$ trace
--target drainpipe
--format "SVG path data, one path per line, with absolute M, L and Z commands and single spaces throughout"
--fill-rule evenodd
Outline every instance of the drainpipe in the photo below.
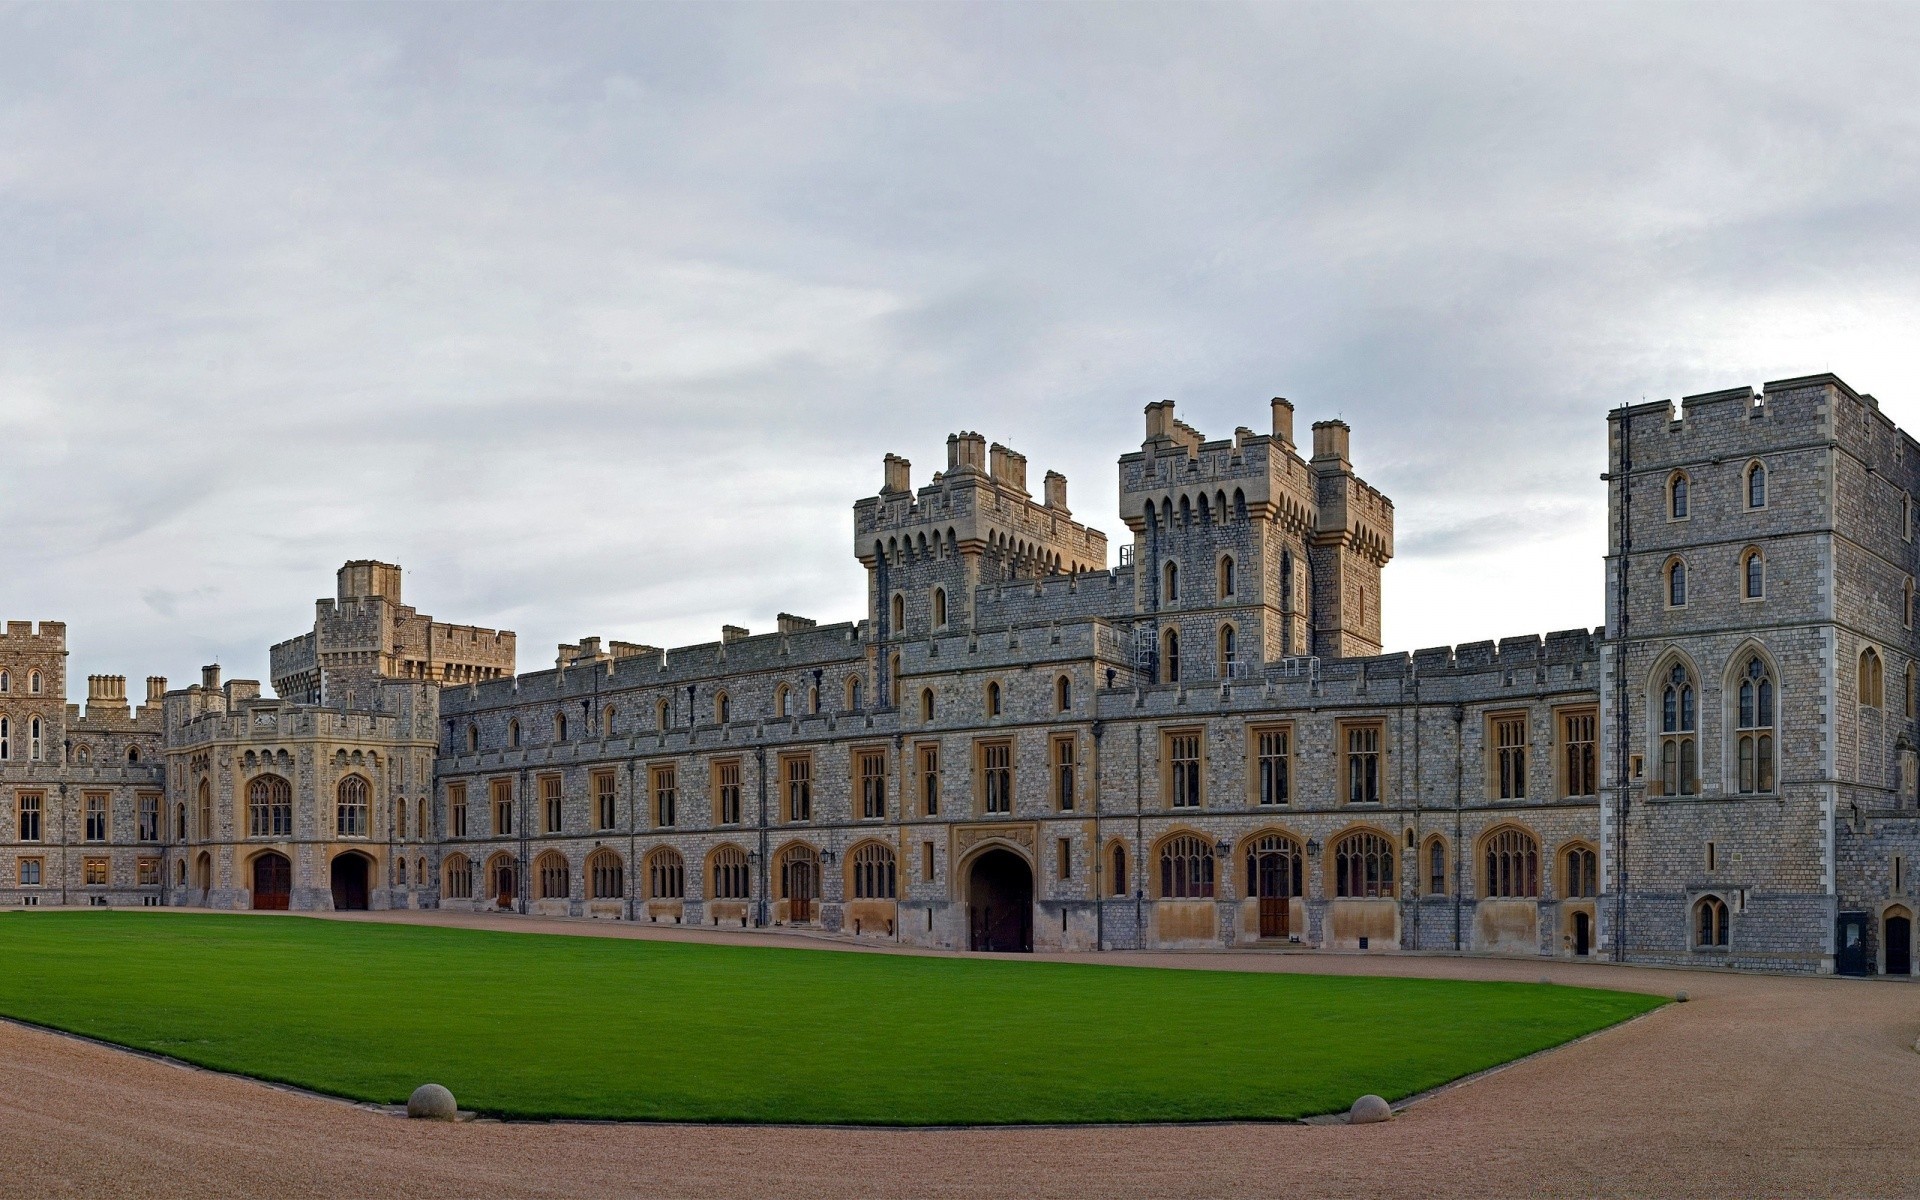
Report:
M 637 919 L 637 910 L 635 894 L 640 868 L 637 856 L 637 828 L 639 803 L 636 779 L 636 761 L 630 757 L 627 761 L 629 812 L 629 851 L 625 883 L 626 920 L 633 921 Z
M 1452 708 L 1451 713 L 1455 727 L 1455 765 L 1456 769 L 1454 838 L 1455 874 L 1452 899 L 1453 931 L 1453 949 L 1457 954 L 1462 948 L 1462 914 L 1463 890 L 1466 878 L 1466 855 L 1463 849 L 1464 761 L 1463 739 L 1465 707 L 1456 703 Z
M 769 837 L 767 804 L 768 800 L 767 763 L 765 748 L 763 744 L 755 749 L 758 786 L 758 826 L 759 868 L 758 892 L 755 904 L 755 927 L 765 927 L 768 917 L 767 900 L 769 885 L 768 841 Z
M 1105 950 L 1104 927 L 1104 909 L 1107 897 L 1102 893 L 1110 890 L 1110 886 L 1103 887 L 1104 871 L 1110 864 L 1103 861 L 1106 857 L 1101 837 L 1100 814 L 1103 794 L 1102 787 L 1101 752 L 1104 723 L 1096 719 L 1091 726 L 1093 745 L 1093 794 L 1091 799 L 1093 819 L 1093 862 L 1092 877 L 1094 889 L 1094 913 L 1096 921 L 1096 952 Z M 1097 686 L 1093 691 L 1092 698 L 1097 707 Z
M 1619 477 L 1620 483 L 1620 548 L 1616 584 L 1617 622 L 1614 663 L 1616 760 L 1615 865 L 1615 921 L 1612 941 L 1613 961 L 1626 961 L 1628 867 L 1627 862 L 1627 821 L 1631 800 L 1627 674 L 1629 567 L 1632 544 L 1631 507 L 1631 475 L 1632 469 L 1631 410 L 1621 420 Z
M 1135 814 L 1136 822 L 1134 856 L 1134 897 L 1136 941 L 1135 949 L 1144 949 L 1143 900 L 1143 881 L 1146 869 L 1143 857 L 1144 826 L 1143 819 L 1141 780 L 1142 758 L 1142 729 L 1135 724 Z

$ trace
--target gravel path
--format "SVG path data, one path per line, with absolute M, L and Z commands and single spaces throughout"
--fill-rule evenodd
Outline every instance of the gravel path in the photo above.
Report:
M 1901 982 L 1744 976 L 1535 961 L 1250 954 L 1102 954 L 1099 960 L 1178 967 L 1555 981 L 1663 993 L 1686 989 L 1694 1000 L 1418 1101 L 1388 1124 L 1365 1126 L 1218 1126 L 929 1131 L 565 1124 L 428 1124 L 182 1067 L 0 1022 L 0 1195 L 236 1196 L 890 1196 L 895 1197 L 1324 1195 L 1329 1196 L 1919 1196 L 1920 989 Z M 770 936 L 431 914 L 376 914 L 372 918 L 590 935 L 684 937 L 768 943 Z M 779 944 L 827 944 L 780 934 Z

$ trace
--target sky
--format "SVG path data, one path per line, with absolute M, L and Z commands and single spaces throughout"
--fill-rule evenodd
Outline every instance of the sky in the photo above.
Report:
M 1395 500 L 1399 543 L 1381 598 L 1387 647 L 1402 650 L 1600 623 L 1606 411 L 1626 404 L 1832 370 L 1920 429 L 1920 6 L 848 5 L 0 5 L 0 618 L 69 622 L 70 674 L 266 677 L 268 645 L 304 631 L 347 558 L 403 563 L 407 601 L 443 620 L 517 630 L 522 671 L 551 666 L 555 644 L 591 634 L 665 646 L 715 640 L 722 623 L 766 630 L 781 610 L 832 622 L 864 613 L 850 506 L 879 488 L 884 453 L 910 458 L 917 487 L 943 466 L 947 434 L 974 429 L 1068 475 L 1073 512 L 1120 544 L 1115 459 L 1141 443 L 1144 405 L 1164 398 L 1210 438 L 1266 427 L 1269 396 L 1352 425 L 1355 468 Z

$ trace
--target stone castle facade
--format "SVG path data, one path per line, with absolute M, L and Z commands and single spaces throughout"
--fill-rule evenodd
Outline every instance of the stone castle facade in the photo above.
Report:
M 9 623 L 0 651 L 0 903 L 484 909 L 648 922 L 814 926 L 852 936 L 984 950 L 1261 946 L 1561 955 L 1803 971 L 1913 972 L 1913 863 L 1920 854 L 1920 644 L 1914 629 L 1919 445 L 1835 376 L 1825 375 L 1615 410 L 1611 415 L 1605 626 L 1399 654 L 1381 654 L 1382 570 L 1393 554 L 1394 506 L 1353 472 L 1345 424 L 1318 422 L 1304 455 L 1287 401 L 1273 401 L 1269 429 L 1209 441 L 1161 403 L 1147 407 L 1144 442 L 1118 462 L 1125 542 L 1111 566 L 1105 535 L 1073 519 L 1061 475 L 1029 492 L 1025 458 L 972 432 L 949 438 L 946 468 L 916 490 L 907 460 L 887 455 L 880 492 L 854 505 L 854 551 L 868 574 L 866 617 L 831 626 L 784 614 L 772 632 L 671 649 L 590 638 L 561 647 L 552 669 L 517 675 L 512 633 L 442 624 L 403 605 L 398 567 L 349 562 L 310 631 L 272 648 L 273 699 L 210 668 L 185 690 L 149 678 L 146 704 L 130 711 L 122 678 L 95 677 L 85 709 L 65 704 L 65 627 Z

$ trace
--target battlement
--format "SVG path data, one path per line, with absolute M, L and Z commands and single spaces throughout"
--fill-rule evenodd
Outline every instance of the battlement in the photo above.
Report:
M 5 632 L 0 634 L 0 649 L 18 649 L 22 643 L 34 643 L 33 648 L 43 650 L 64 650 L 66 643 L 66 623 L 58 621 L 41 621 L 37 625 L 30 621 L 10 621 L 5 622 Z

